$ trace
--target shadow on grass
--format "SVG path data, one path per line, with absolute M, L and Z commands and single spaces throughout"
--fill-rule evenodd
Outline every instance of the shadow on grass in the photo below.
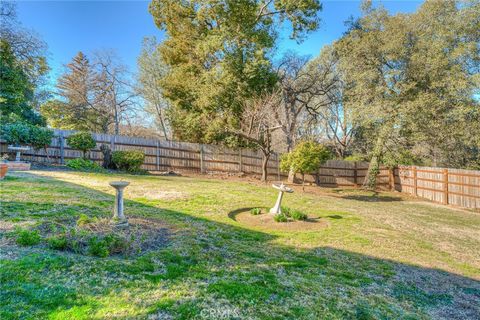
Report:
M 228 215 L 229 218 L 234 221 L 237 221 L 236 217 L 240 214 L 246 212 L 250 211 L 256 207 L 245 207 L 243 208 L 236 209 L 234 210 L 229 212 Z
M 282 318 L 297 319 L 348 318 L 355 319 L 398 318 L 420 318 L 477 319 L 480 314 L 480 281 L 439 270 L 420 267 L 328 247 L 302 249 L 275 243 L 276 235 L 256 231 L 130 200 L 125 203 L 127 216 L 146 216 L 176 224 L 182 231 L 171 246 L 130 261 L 109 258 L 105 259 L 64 254 L 48 250 L 37 252 L 16 248 L 24 254 L 13 260 L 0 260 L 0 319 L 24 318 L 91 319 L 97 314 L 114 315 L 119 319 L 171 316 L 176 319 L 190 319 L 201 316 L 206 308 L 238 312 L 241 318 L 252 316 L 263 319 Z M 30 214 L 37 208 L 49 208 L 49 202 L 39 198 L 36 202 L 17 200 L 15 206 Z M 88 206 L 99 215 L 111 216 L 111 209 L 92 197 Z M 78 191 L 79 185 L 63 182 L 52 187 L 51 192 L 59 192 L 74 185 Z M 98 198 L 113 197 L 90 188 L 80 187 L 86 191 L 98 194 Z M 228 216 L 234 220 L 236 215 L 252 208 L 241 208 L 230 212 Z M 58 217 L 75 215 L 79 212 L 67 210 Z M 3 182 L 2 188 L 9 189 L 8 182 Z M 159 290 L 169 292 L 169 294 L 158 294 Z M 7 204 L 6 211 L 13 207 Z

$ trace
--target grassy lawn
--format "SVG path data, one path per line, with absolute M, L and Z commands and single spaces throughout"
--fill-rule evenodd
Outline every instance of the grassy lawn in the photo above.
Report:
M 244 182 L 236 182 L 193 177 L 169 177 L 112 175 L 56 171 L 33 171 L 11 174 L 0 183 L 0 319 L 285 319 L 480 319 L 480 213 L 444 207 L 406 197 L 396 193 L 383 193 L 377 196 L 361 191 L 327 190 L 322 194 L 296 192 L 285 196 L 284 205 L 307 213 L 312 221 L 281 224 L 263 223 L 261 219 L 249 216 L 249 209 L 255 207 L 272 207 L 277 195 L 273 187 Z M 161 224 L 165 234 L 160 246 L 142 254 L 109 256 L 105 258 L 48 248 L 44 239 L 32 246 L 21 246 L 11 241 L 15 226 L 31 229 L 48 222 L 61 224 L 83 215 L 100 218 L 110 218 L 114 192 L 107 182 L 122 178 L 131 182 L 125 193 L 126 216 Z

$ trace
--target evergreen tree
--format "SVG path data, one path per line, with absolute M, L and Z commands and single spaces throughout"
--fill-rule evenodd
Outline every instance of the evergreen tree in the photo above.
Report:
M 291 38 L 300 40 L 305 33 L 316 29 L 319 21 L 317 12 L 322 8 L 318 0 L 307 0 L 261 1 L 257 0 L 225 1 L 199 0 L 194 1 L 154 0 L 149 7 L 158 27 L 166 31 L 167 37 L 159 46 L 162 61 L 169 67 L 169 73 L 159 81 L 164 95 L 171 104 L 169 116 L 174 135 L 180 139 L 199 142 L 209 142 L 219 137 L 219 132 L 223 132 L 226 127 L 237 127 L 242 111 L 242 104 L 246 99 L 260 95 L 260 93 L 271 90 L 277 80 L 271 66 L 271 57 L 278 35 L 278 28 L 284 21 L 290 21 L 292 28 Z
M 35 87 L 30 81 L 28 76 L 24 71 L 20 63 L 16 58 L 12 49 L 9 43 L 2 39 L 0 42 L 0 117 L 3 122 L 25 121 L 34 124 L 44 124 L 43 119 L 33 110 L 32 103 Z

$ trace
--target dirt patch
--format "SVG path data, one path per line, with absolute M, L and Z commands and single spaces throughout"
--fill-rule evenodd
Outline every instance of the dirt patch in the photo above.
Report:
M 302 232 L 306 232 L 322 230 L 329 226 L 329 222 L 322 218 L 310 217 L 304 221 L 294 221 L 290 220 L 287 222 L 275 222 L 272 214 L 264 213 L 257 215 L 252 215 L 249 208 L 243 208 L 229 213 L 229 217 L 233 220 L 243 225 L 259 228 L 266 230 L 273 231 Z
M 73 218 L 51 221 L 42 222 L 33 226 L 30 224 L 0 221 L 0 247 L 16 246 L 15 226 L 35 232 L 40 233 L 42 241 L 34 246 L 38 249 L 49 247 L 56 250 L 88 255 L 98 255 L 99 249 L 105 248 L 104 256 L 134 257 L 166 247 L 169 242 L 169 238 L 175 231 L 172 227 L 160 220 L 151 218 L 135 217 L 128 218 L 129 225 L 125 228 L 119 228 L 110 223 L 110 219 L 93 219 L 89 222 L 81 225 L 77 225 L 77 220 Z M 56 239 L 56 246 L 52 247 L 51 239 Z M 93 246 L 97 246 L 97 252 L 92 251 Z M 9 236 L 1 236 L 2 233 Z

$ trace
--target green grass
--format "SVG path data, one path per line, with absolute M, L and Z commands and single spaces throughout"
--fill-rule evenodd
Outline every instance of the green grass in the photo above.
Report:
M 269 229 L 260 224 L 248 227 L 231 218 L 228 213 L 244 208 L 270 208 L 275 202 L 277 194 L 270 186 L 193 177 L 159 177 L 52 171 L 10 174 L 0 185 L 0 319 L 248 319 L 419 319 L 440 318 L 477 319 L 480 313 L 480 214 L 436 205 L 403 197 L 396 193 L 373 194 L 361 191 L 326 190 L 322 195 L 298 192 L 284 196 L 284 205 L 308 215 L 309 220 L 325 222 L 325 228 L 313 231 L 282 231 Z M 112 215 L 114 191 L 107 182 L 120 179 L 132 182 L 125 190 L 125 210 L 127 217 L 148 217 L 165 223 L 171 230 L 167 246 L 140 256 L 126 257 L 100 257 L 66 251 L 61 227 L 56 235 L 23 247 L 10 240 L 16 226 L 28 231 L 45 222 L 60 223 L 82 219 L 107 218 Z M 99 242 L 97 255 L 104 256 L 103 244 Z

